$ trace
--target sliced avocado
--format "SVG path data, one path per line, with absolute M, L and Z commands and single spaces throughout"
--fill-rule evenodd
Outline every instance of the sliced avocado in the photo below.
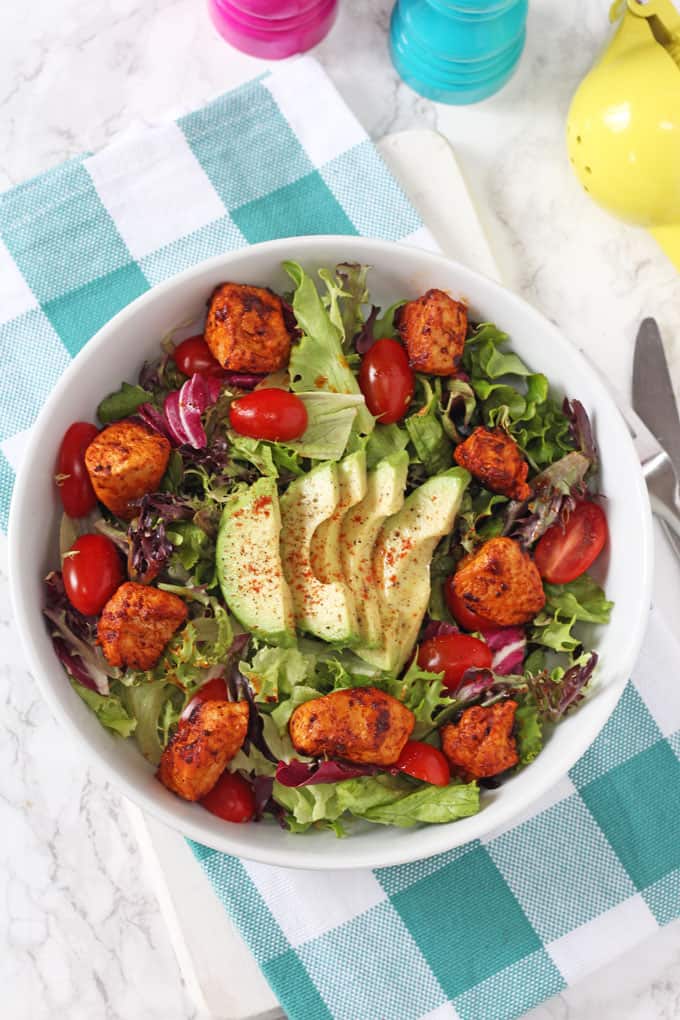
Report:
M 340 546 L 344 577 L 354 596 L 361 644 L 373 648 L 380 644 L 382 631 L 379 596 L 373 571 L 372 558 L 375 541 L 385 520 L 400 510 L 403 504 L 409 458 L 404 450 L 380 460 L 373 471 L 368 472 L 365 498 L 343 517 L 340 535 Z
M 455 468 L 431 478 L 408 496 L 401 510 L 386 520 L 376 540 L 373 555 L 373 568 L 378 587 L 382 625 L 382 644 L 380 648 L 359 647 L 355 651 L 361 658 L 389 672 L 398 673 L 404 665 L 415 643 L 430 596 L 430 562 L 435 548 L 440 539 L 451 531 L 464 492 L 470 480 L 468 472 L 460 468 Z
M 283 572 L 279 547 L 281 520 L 276 482 L 273 478 L 263 477 L 246 489 L 232 496 L 225 505 L 221 518 L 216 547 L 216 566 L 218 579 L 225 601 L 234 615 L 245 628 L 269 643 L 287 646 L 295 644 L 296 639 L 292 597 Z
M 320 524 L 313 535 L 311 545 L 311 562 L 313 571 L 318 578 L 325 583 L 340 582 L 347 585 L 341 555 L 341 531 L 347 511 L 363 500 L 366 493 L 367 480 L 365 451 L 361 450 L 353 453 L 337 463 L 337 475 L 339 491 L 339 498 L 336 508 L 331 517 Z
M 328 462 L 319 465 L 306 474 L 294 480 L 281 498 L 282 529 L 281 534 L 281 553 L 284 575 L 290 587 L 297 627 L 326 641 L 345 644 L 355 643 L 358 639 L 356 619 L 351 591 L 342 581 L 323 582 L 313 571 L 311 559 L 311 547 L 312 539 L 318 527 L 332 518 L 338 506 L 340 498 L 337 464 Z

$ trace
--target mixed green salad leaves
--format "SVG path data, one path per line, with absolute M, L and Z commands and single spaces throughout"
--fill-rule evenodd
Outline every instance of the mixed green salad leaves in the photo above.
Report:
M 165 417 L 166 397 L 190 382 L 173 361 L 174 339 L 165 337 L 158 360 L 145 364 L 135 385 L 125 382 L 98 405 L 102 426 L 133 416 L 173 438 L 173 451 L 159 490 L 141 497 L 138 514 L 129 525 L 103 508 L 83 523 L 66 522 L 62 552 L 79 530 L 99 531 L 115 541 L 128 562 L 130 575 L 182 597 L 189 614 L 153 669 L 142 671 L 110 667 L 96 643 L 96 622 L 70 607 L 58 572 L 48 578 L 46 611 L 58 655 L 76 692 L 104 726 L 120 737 L 133 737 L 148 760 L 156 765 L 196 691 L 214 676 L 225 676 L 231 696 L 248 699 L 252 715 L 247 742 L 228 767 L 267 787 L 262 807 L 293 833 L 326 826 L 342 836 L 350 819 L 400 826 L 449 822 L 479 811 L 480 783 L 453 778 L 448 786 L 433 786 L 405 775 L 375 769 L 344 777 L 342 763 L 309 761 L 294 750 L 287 727 L 296 707 L 333 691 L 370 686 L 394 696 L 415 714 L 414 738 L 438 746 L 441 726 L 472 705 L 487 706 L 511 697 L 518 703 L 514 731 L 521 769 L 537 759 L 550 728 L 585 697 L 598 656 L 584 648 L 584 626 L 607 624 L 612 606 L 595 580 L 586 574 L 566 585 L 545 584 L 546 605 L 526 627 L 497 628 L 485 637 L 494 654 L 491 668 L 469 671 L 453 695 L 440 675 L 423 670 L 415 660 L 397 675 L 370 665 L 351 650 L 298 634 L 296 647 L 278 647 L 248 633 L 235 621 L 221 595 L 216 568 L 216 542 L 223 509 L 229 499 L 262 476 L 274 479 L 280 492 L 317 465 L 362 450 L 369 470 L 388 457 L 405 451 L 408 458 L 407 493 L 452 467 L 455 447 L 479 425 L 501 428 L 514 439 L 530 467 L 531 499 L 520 503 L 484 488 L 475 478 L 468 484 L 453 530 L 440 541 L 430 562 L 431 594 L 421 636 L 456 631 L 442 588 L 462 559 L 492 537 L 511 536 L 528 551 L 553 524 L 567 519 L 577 500 L 597 487 L 597 458 L 585 413 L 577 402 L 557 402 L 545 376 L 527 367 L 510 348 L 508 336 L 491 323 L 470 323 L 460 371 L 449 377 L 418 374 L 413 398 L 402 422 L 383 425 L 369 412 L 358 382 L 359 361 L 377 339 L 395 336 L 394 317 L 403 300 L 383 311 L 369 304 L 368 267 L 344 263 L 313 278 L 294 262 L 283 264 L 293 286 L 289 299 L 297 330 L 287 372 L 257 383 L 287 386 L 304 400 L 309 426 L 299 439 L 281 443 L 237 435 L 229 425 L 229 405 L 250 385 L 228 377 L 197 392 L 204 406 L 193 422 L 174 424 Z M 281 764 L 298 761 L 306 767 L 305 780 L 289 786 L 279 781 Z

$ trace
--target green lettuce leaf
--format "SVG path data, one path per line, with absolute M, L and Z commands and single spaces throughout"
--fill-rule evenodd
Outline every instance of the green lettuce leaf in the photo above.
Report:
M 295 648 L 262 647 L 254 655 L 250 664 L 241 662 L 239 667 L 244 676 L 248 678 L 255 693 L 255 697 L 258 702 L 271 703 L 290 696 L 293 690 L 299 685 L 316 688 L 315 675 L 316 659 L 314 655 L 305 654 Z
M 312 392 L 298 392 L 297 396 L 304 402 L 307 411 L 308 423 L 305 432 L 298 440 L 291 440 L 285 445 L 299 456 L 317 460 L 339 460 L 343 456 L 353 427 L 358 415 L 367 409 L 362 394 L 329 393 L 317 390 Z
M 468 489 L 464 494 L 456 525 L 461 545 L 466 552 L 474 552 L 479 545 L 491 538 L 500 535 L 503 529 L 504 523 L 503 517 L 496 511 L 496 507 L 502 506 L 508 502 L 508 498 L 480 487 L 476 491 Z
M 438 474 L 450 468 L 453 462 L 453 445 L 442 424 L 437 394 L 424 377 L 420 377 L 420 381 L 425 391 L 425 403 L 419 411 L 405 419 L 404 424 L 414 448 L 418 459 L 423 465 L 428 475 Z
M 175 552 L 172 558 L 182 566 L 185 571 L 192 573 L 202 559 L 206 563 L 208 577 L 214 577 L 215 542 L 211 540 L 203 529 L 190 521 L 173 523 L 167 530 L 167 536 L 175 548 Z M 195 578 L 197 584 L 205 583 L 206 577 Z
M 414 739 L 419 739 L 420 735 L 431 729 L 435 712 L 451 703 L 451 698 L 442 680 L 443 673 L 435 674 L 422 669 L 415 658 L 402 678 L 385 678 L 380 682 L 374 684 L 399 700 L 414 713 L 416 720 L 416 727 L 414 731 Z
M 607 600 L 604 591 L 587 573 L 574 581 L 563 585 L 545 584 L 546 602 L 545 606 L 535 618 L 529 633 L 530 642 L 552 649 L 553 651 L 571 653 L 580 647 L 581 641 L 571 632 L 577 622 L 608 624 L 613 603 Z
M 338 301 L 341 325 L 344 336 L 344 346 L 348 348 L 357 332 L 361 329 L 364 321 L 362 311 L 362 305 L 368 304 L 369 298 L 366 282 L 369 266 L 355 263 L 341 263 L 336 268 L 336 277 L 339 282 L 342 294 Z
M 71 682 L 72 687 L 85 703 L 96 715 L 99 721 L 104 727 L 113 731 L 124 737 L 130 736 L 134 731 L 138 721 L 129 714 L 118 696 L 114 694 L 102 695 L 72 680 Z
M 384 338 L 391 338 L 395 337 L 397 332 L 394 322 L 396 311 L 407 303 L 405 300 L 401 300 L 389 306 L 381 316 L 376 319 L 373 325 L 373 335 L 376 340 Z
M 140 405 L 153 399 L 153 394 L 139 386 L 123 382 L 120 389 L 110 394 L 101 401 L 97 409 L 97 415 L 102 424 L 106 425 L 134 414 Z
M 502 376 L 515 375 L 522 377 L 530 375 L 530 371 L 515 353 L 504 353 L 498 349 L 508 342 L 509 336 L 491 323 L 483 323 L 478 325 L 475 331 L 466 342 L 463 361 L 464 369 L 473 379 L 486 378 L 493 380 Z
M 409 433 L 395 423 L 386 425 L 377 422 L 365 445 L 367 469 L 375 467 L 380 460 L 406 449 L 409 442 Z
M 278 468 L 274 461 L 271 444 L 249 437 L 239 435 L 229 430 L 230 453 L 234 459 L 244 461 L 255 466 L 261 474 L 270 477 L 278 477 Z
M 169 682 L 191 693 L 202 680 L 204 675 L 203 671 L 219 664 L 226 664 L 229 660 L 228 653 L 234 636 L 228 613 L 218 600 L 200 590 L 168 584 L 163 584 L 158 587 L 192 601 L 192 618 L 169 640 L 156 666 L 147 671 L 126 671 L 120 680 L 125 686 L 130 687 L 158 680 Z
M 388 775 L 377 775 L 328 784 L 321 784 L 290 789 L 274 783 L 274 799 L 289 811 L 299 832 L 315 823 L 336 821 L 345 813 L 376 823 L 410 827 L 422 822 L 433 823 L 445 823 L 474 814 L 479 810 L 479 791 L 476 783 L 464 784 L 451 783 L 448 787 L 438 787 L 422 784 L 417 786 L 405 779 Z
M 292 304 L 297 323 L 302 333 L 300 341 L 293 346 L 289 364 L 289 372 L 292 380 L 291 387 L 295 392 L 304 391 L 323 390 L 339 394 L 360 394 L 358 382 L 348 362 L 343 347 L 344 335 L 338 314 L 334 315 L 335 322 L 324 304 L 313 281 L 296 262 L 283 262 L 283 267 L 291 278 L 295 286 Z M 374 421 L 364 404 L 357 409 L 355 428 L 359 433 L 370 434 Z
M 475 781 L 468 784 L 452 783 L 445 787 L 425 785 L 400 799 L 370 807 L 360 815 L 368 821 L 401 827 L 411 827 L 419 823 L 443 824 L 476 814 L 479 810 L 479 789 Z
M 508 336 L 487 322 L 479 326 L 466 343 L 462 366 L 470 377 L 470 384 L 478 400 L 483 422 L 488 426 L 499 426 L 507 430 L 515 439 L 533 468 L 538 470 L 552 463 L 573 449 L 569 421 L 550 394 L 548 380 L 541 373 L 532 373 L 514 353 L 507 353 L 501 349 L 508 341 Z
M 519 757 L 519 768 L 528 765 L 538 756 L 543 746 L 542 721 L 536 705 L 529 700 L 519 704 L 515 716 L 515 732 Z
M 122 696 L 127 710 L 136 722 L 135 739 L 143 755 L 154 765 L 158 764 L 167 741 L 171 727 L 175 725 L 187 699 L 177 687 L 160 679 L 124 688 Z

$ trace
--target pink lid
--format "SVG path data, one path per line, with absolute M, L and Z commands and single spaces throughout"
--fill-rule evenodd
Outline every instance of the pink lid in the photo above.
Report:
M 244 52 L 269 59 L 280 59 L 306 50 L 317 44 L 329 31 L 337 12 L 337 0 L 209 0 L 209 10 L 215 27 L 228 42 Z

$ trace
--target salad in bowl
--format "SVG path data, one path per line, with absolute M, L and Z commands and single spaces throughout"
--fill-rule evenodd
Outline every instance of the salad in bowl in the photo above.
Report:
M 229 823 L 277 824 L 294 834 L 327 827 L 341 837 L 368 823 L 401 827 L 452 822 L 478 813 L 488 791 L 536 762 L 551 730 L 579 707 L 597 681 L 598 654 L 589 646 L 589 624 L 607 624 L 612 604 L 590 572 L 607 544 L 608 527 L 592 428 L 577 393 L 558 401 L 547 378 L 516 355 L 501 324 L 475 321 L 464 301 L 435 286 L 381 308 L 372 303 L 370 267 L 351 260 L 310 273 L 288 260 L 288 291 L 225 280 L 208 293 L 205 319 L 167 335 L 133 382 L 114 379 L 97 408 L 97 423 L 73 421 L 62 438 L 54 477 L 63 507 L 58 568 L 46 576 L 44 613 L 54 649 L 75 692 L 110 732 L 135 742 L 168 791 Z

